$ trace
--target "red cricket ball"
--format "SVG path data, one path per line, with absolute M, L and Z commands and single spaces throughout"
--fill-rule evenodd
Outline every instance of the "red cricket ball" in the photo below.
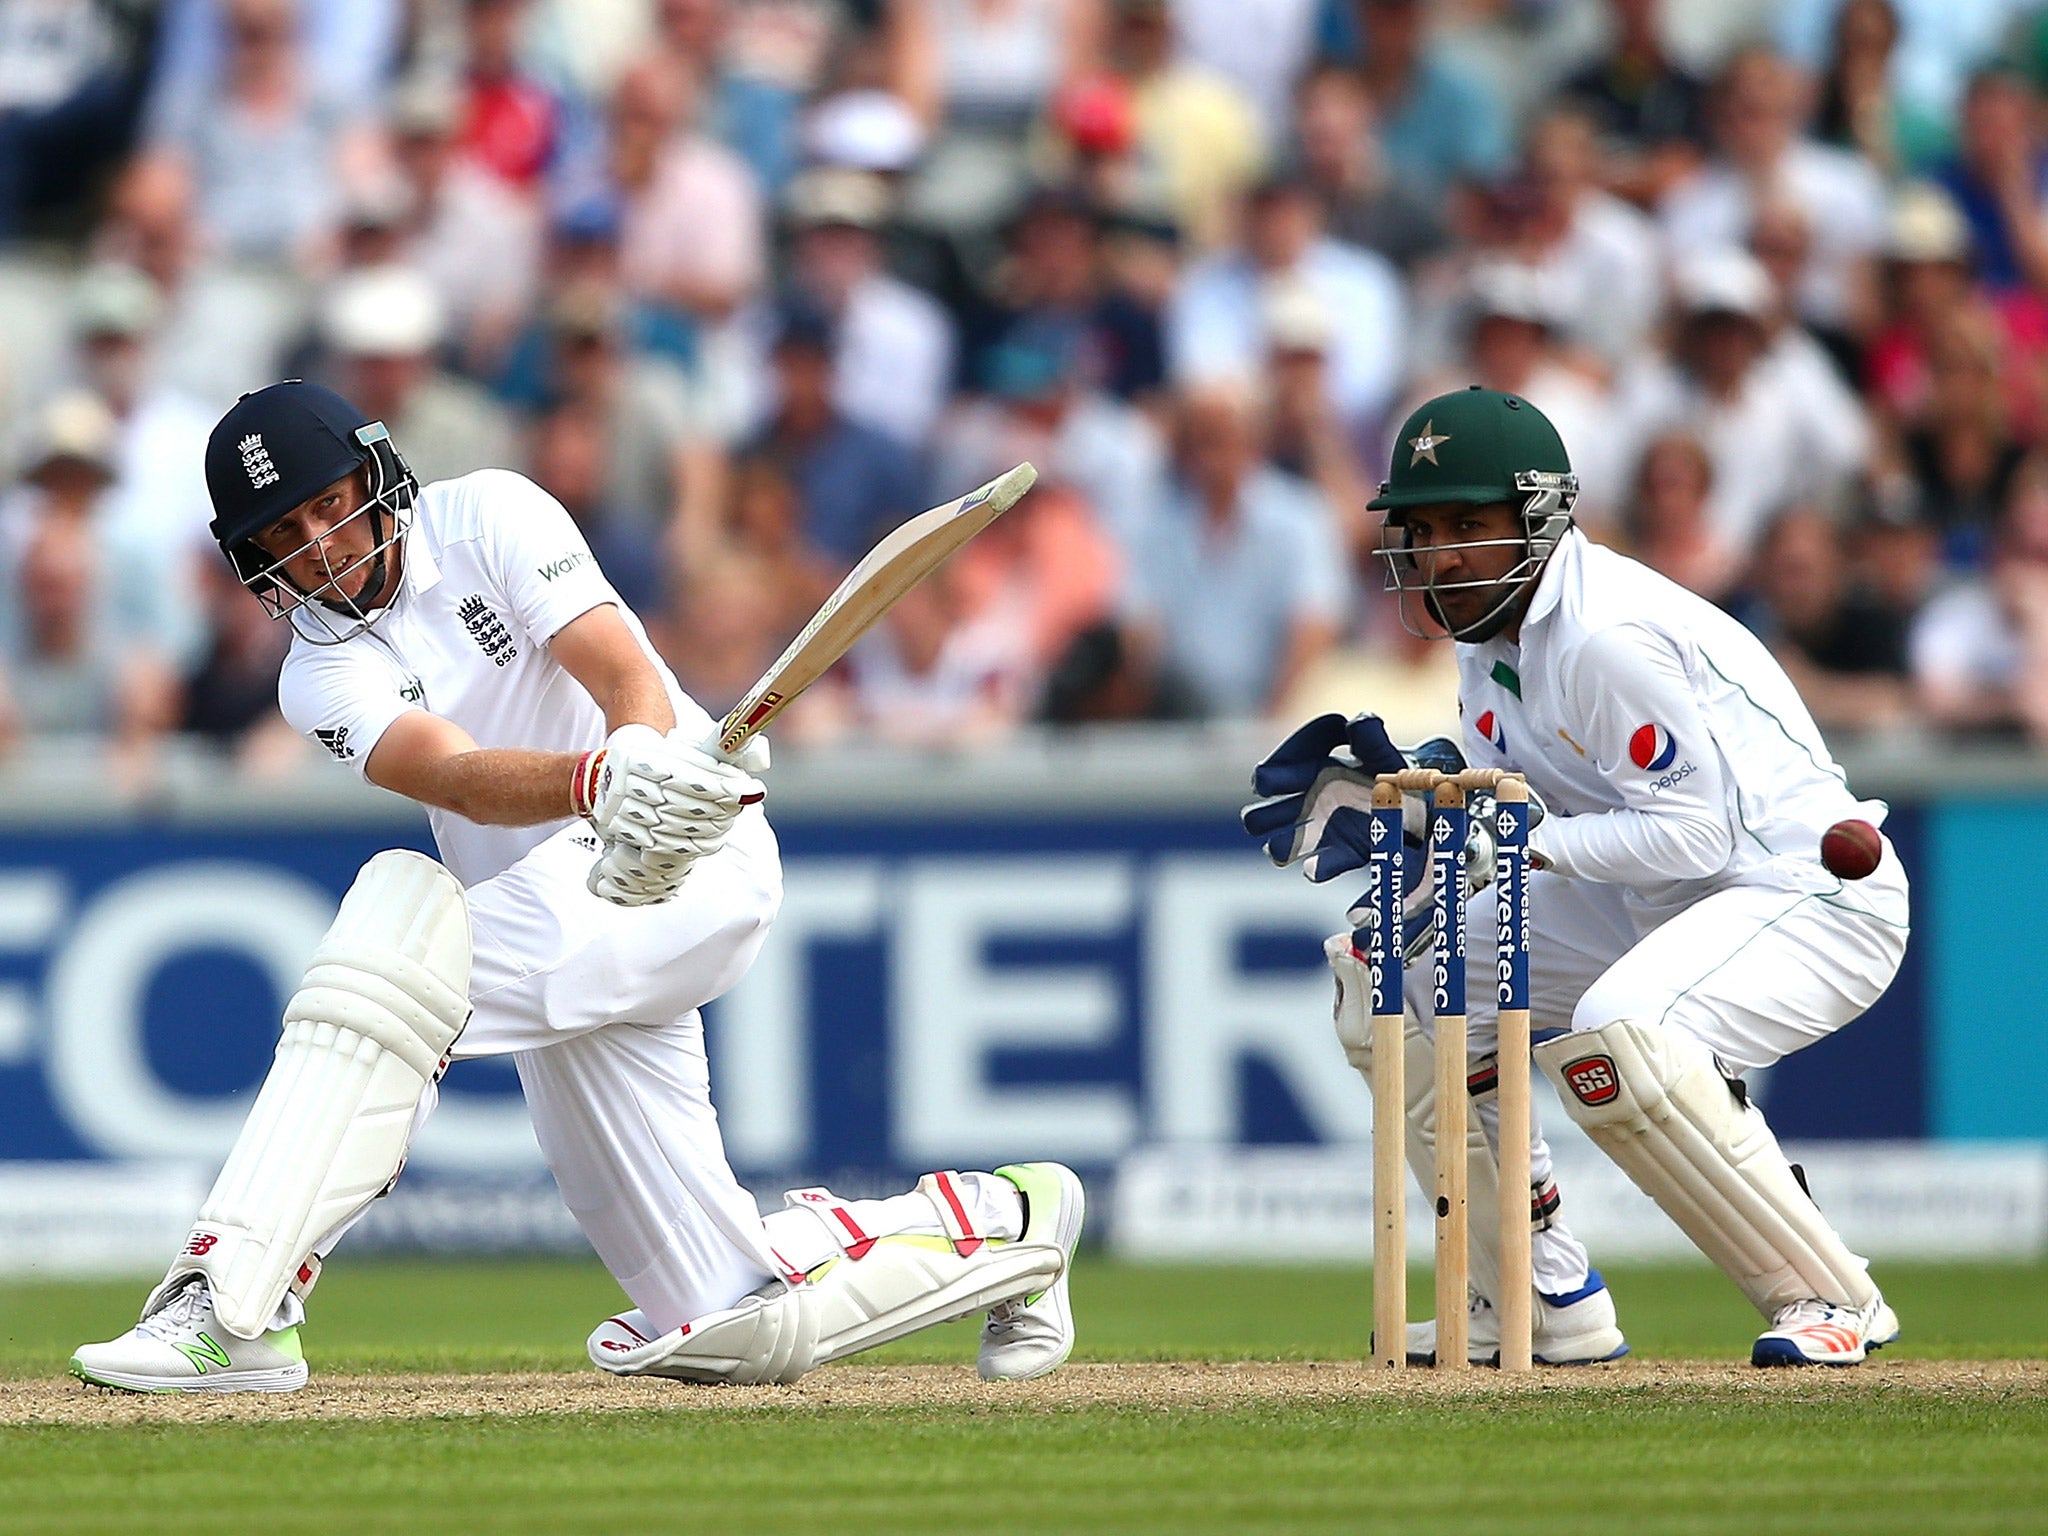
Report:
M 1832 825 L 1822 836 L 1819 847 L 1822 862 L 1831 873 L 1844 880 L 1862 880 L 1877 870 L 1883 855 L 1883 845 L 1877 827 L 1858 819 L 1847 819 Z

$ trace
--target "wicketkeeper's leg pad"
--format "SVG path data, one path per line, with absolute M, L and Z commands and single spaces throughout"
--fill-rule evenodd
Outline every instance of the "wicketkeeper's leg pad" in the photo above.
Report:
M 206 1278 L 221 1325 L 242 1338 L 262 1334 L 289 1288 L 318 1272 L 314 1249 L 393 1183 L 403 1165 L 419 1106 L 447 1064 L 448 1052 L 469 1017 L 470 928 L 464 890 L 445 866 L 416 852 L 397 850 L 378 854 L 359 872 L 287 1009 L 272 1068 L 180 1255 L 144 1308 L 147 1317 L 194 1274 Z
M 636 1313 L 609 1320 L 590 1337 L 589 1352 L 595 1365 L 618 1375 L 654 1375 L 699 1382 L 742 1385 L 794 1382 L 812 1368 L 906 1336 L 925 1327 L 985 1311 L 997 1304 L 1041 1292 L 1061 1276 L 1066 1257 L 1056 1244 L 979 1241 L 965 1254 L 960 1244 L 941 1237 L 899 1235 L 875 1239 L 858 1260 L 848 1256 L 833 1260 L 801 1284 L 774 1283 L 732 1307 L 695 1320 L 657 1338 L 646 1338 Z
M 1593 1141 L 1729 1276 L 1767 1319 L 1791 1302 L 1812 1298 L 1861 1309 L 1877 1297 L 1864 1260 L 1850 1251 L 1811 1199 L 1762 1116 L 1720 1071 L 1709 1049 L 1689 1035 L 1652 1022 L 1621 1020 L 1551 1039 L 1536 1048 L 1535 1058 L 1558 1089 L 1567 1110 Z

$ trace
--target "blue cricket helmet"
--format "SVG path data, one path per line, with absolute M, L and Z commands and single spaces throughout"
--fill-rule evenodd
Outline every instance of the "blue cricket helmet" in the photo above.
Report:
M 292 584 L 254 540 L 263 531 L 329 485 L 359 471 L 366 473 L 361 513 L 372 517 L 375 568 L 372 582 L 353 600 L 319 596 L 317 606 L 340 610 L 352 624 L 345 634 L 317 613 L 328 644 L 345 638 L 371 623 L 369 608 L 383 593 L 386 554 L 402 538 L 420 485 L 384 428 L 335 391 L 295 378 L 243 395 L 215 426 L 206 445 L 204 469 L 214 516 L 208 529 L 240 578 L 275 616 L 306 607 L 315 599 Z

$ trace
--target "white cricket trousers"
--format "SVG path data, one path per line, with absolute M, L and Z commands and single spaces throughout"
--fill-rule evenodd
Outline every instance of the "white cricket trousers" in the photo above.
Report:
M 568 1209 L 633 1304 L 664 1332 L 736 1302 L 772 1279 L 806 1273 L 846 1249 L 831 1222 L 803 1205 L 763 1218 L 728 1164 L 713 1105 L 700 1008 L 734 985 L 756 956 L 779 906 L 782 888 L 778 846 L 764 813 L 743 811 L 720 851 L 696 864 L 675 898 L 648 907 L 622 908 L 589 894 L 584 883 L 597 852 L 595 838 L 579 823 L 563 828 L 498 875 L 467 890 L 474 946 L 471 980 L 472 1017 L 451 1053 L 457 1059 L 512 1055 L 539 1143 Z M 991 1239 L 1020 1237 L 1023 1213 L 1014 1187 L 995 1175 L 969 1171 L 953 1182 L 971 1227 Z M 916 1194 L 842 1203 L 863 1236 L 943 1232 L 931 1199 Z M 296 1297 L 287 1297 L 275 1327 L 302 1320 Z M 437 1100 L 430 1091 L 413 1123 L 415 1136 Z M 360 1211 L 320 1245 L 322 1255 L 332 1250 Z
M 1621 1019 L 1638 1019 L 1680 1030 L 1705 1044 L 1732 1075 L 1763 1068 L 1833 1033 L 1869 1009 L 1889 986 L 1903 959 L 1908 935 L 1908 882 L 1889 839 L 1879 869 L 1867 880 L 1808 891 L 1753 885 L 1727 888 L 1682 908 L 1659 911 L 1636 901 L 1625 887 L 1537 871 L 1530 881 L 1532 1029 L 1539 1033 L 1596 1028 Z M 1497 942 L 1497 903 L 1491 887 L 1469 898 L 1466 914 L 1470 1055 L 1475 1059 L 1495 1052 L 1497 1013 L 1490 975 Z M 1534 1237 L 1537 1288 L 1555 1295 L 1583 1284 L 1588 1258 L 1562 1222 Z M 1407 1002 L 1429 1026 L 1430 966 L 1426 956 L 1407 968 Z M 1532 1110 L 1532 1179 L 1550 1177 L 1551 1153 Z M 1498 1149 L 1497 1105 L 1491 1098 L 1481 1105 L 1481 1121 Z

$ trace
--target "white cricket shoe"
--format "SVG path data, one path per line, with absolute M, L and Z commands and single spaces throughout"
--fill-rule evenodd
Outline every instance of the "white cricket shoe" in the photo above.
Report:
M 135 1392 L 289 1392 L 305 1386 L 309 1375 L 296 1326 L 264 1333 L 256 1340 L 242 1340 L 219 1325 L 205 1281 L 195 1278 L 161 1307 L 123 1335 L 105 1343 L 81 1345 L 70 1360 L 69 1373 L 92 1385 Z
M 1054 1161 L 1004 1166 L 994 1172 L 1017 1187 L 1024 1204 L 1024 1227 L 1019 1240 L 1056 1243 L 1066 1257 L 1059 1276 L 1044 1292 L 999 1304 L 988 1312 L 978 1352 L 977 1371 L 983 1380 L 1025 1380 L 1048 1374 L 1066 1361 L 1073 1347 L 1074 1331 L 1069 1292 L 1071 1261 L 1085 1219 L 1085 1191 L 1076 1173 Z
M 1777 1312 L 1771 1328 L 1760 1335 L 1753 1346 L 1752 1365 L 1765 1368 L 1814 1365 L 1853 1366 L 1899 1337 L 1900 1328 L 1897 1316 L 1879 1295 L 1867 1308 L 1858 1309 L 1810 1298 L 1792 1303 Z
M 1597 1364 L 1617 1360 L 1629 1353 L 1629 1346 L 1618 1327 L 1613 1297 L 1597 1270 L 1589 1272 L 1587 1284 L 1575 1292 L 1555 1297 L 1537 1292 L 1533 1309 L 1532 1357 L 1536 1364 L 1557 1367 Z M 1496 1367 L 1500 1360 L 1499 1320 L 1491 1301 L 1475 1292 L 1468 1292 L 1467 1350 L 1470 1363 Z M 1436 1326 L 1433 1319 L 1406 1325 L 1406 1363 L 1415 1366 L 1434 1366 L 1436 1355 Z

